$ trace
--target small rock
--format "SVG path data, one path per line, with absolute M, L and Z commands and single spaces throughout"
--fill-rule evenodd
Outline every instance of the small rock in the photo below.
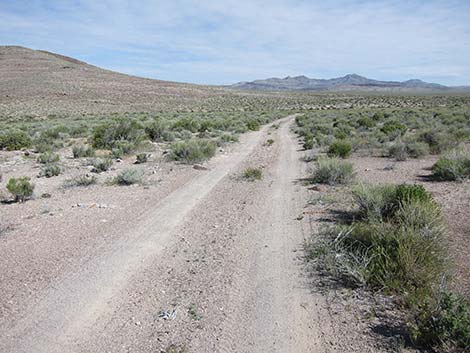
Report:
M 314 191 L 323 192 L 327 191 L 326 190 L 326 187 L 322 185 L 315 185 L 310 188 L 310 189 Z
M 196 165 L 193 165 L 193 168 L 197 170 L 207 170 L 209 169 L 203 166 L 198 164 L 194 164 Z

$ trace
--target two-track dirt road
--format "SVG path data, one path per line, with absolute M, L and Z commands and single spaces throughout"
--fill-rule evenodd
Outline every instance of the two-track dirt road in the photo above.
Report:
M 303 240 L 309 233 L 308 220 L 301 218 L 307 195 L 305 189 L 298 181 L 306 172 L 296 138 L 289 130 L 293 117 L 281 119 L 279 129 L 266 128 L 246 136 L 230 154 L 217 157 L 208 169 L 171 193 L 140 215 L 125 233 L 96 252 L 81 257 L 75 267 L 35 294 L 35 300 L 11 311 L 16 314 L 0 317 L 0 352 L 62 352 L 280 352 L 284 353 L 357 351 L 348 344 L 342 345 L 325 297 L 311 291 L 303 272 L 301 257 Z M 246 166 L 263 167 L 263 180 L 251 183 L 239 179 L 239 174 Z M 275 139 L 272 147 L 264 144 L 267 138 Z

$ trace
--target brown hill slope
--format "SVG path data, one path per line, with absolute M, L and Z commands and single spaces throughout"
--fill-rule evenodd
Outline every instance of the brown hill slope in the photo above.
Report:
M 0 115 L 21 115 L 30 114 L 37 115 L 55 113 L 88 113 L 134 111 L 150 111 L 166 109 L 169 105 L 173 108 L 188 106 L 193 101 L 209 98 L 227 92 L 221 89 L 210 87 L 148 79 L 126 75 L 99 68 L 78 60 L 57 54 L 15 46 L 0 46 Z

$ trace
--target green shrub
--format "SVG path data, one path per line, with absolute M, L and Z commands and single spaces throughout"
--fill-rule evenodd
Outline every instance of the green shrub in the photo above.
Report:
M 30 183 L 30 177 L 21 177 L 19 178 L 10 178 L 7 184 L 7 189 L 14 197 L 16 202 L 23 202 L 31 197 L 33 193 L 34 189 L 34 184 Z
M 354 177 L 353 165 L 351 163 L 340 160 L 336 158 L 319 158 L 316 163 L 316 166 L 313 173 L 312 181 L 316 183 L 322 183 L 332 185 L 349 183 Z
M 28 134 L 20 130 L 14 129 L 12 130 L 8 130 L 5 132 L 0 133 L 0 150 L 4 149 L 12 151 L 30 147 L 32 143 L 32 141 Z
M 99 173 L 106 171 L 110 168 L 113 162 L 112 161 L 110 158 L 96 158 L 90 161 L 90 162 L 93 167 L 92 172 Z
M 119 119 L 109 123 L 100 125 L 94 129 L 91 138 L 92 146 L 95 148 L 106 149 L 121 148 L 125 145 L 128 144 L 133 146 L 142 140 L 144 132 L 141 126 L 137 121 L 130 119 Z
M 272 139 L 268 139 L 265 143 L 264 145 L 266 146 L 270 146 L 274 144 L 275 141 Z
M 164 133 L 166 132 L 167 126 L 163 121 L 159 119 L 154 119 L 150 124 L 145 127 L 145 132 L 150 139 L 150 140 L 155 141 L 162 141 L 163 139 Z
M 247 125 L 248 130 L 252 131 L 256 131 L 260 129 L 260 124 L 257 120 L 253 119 L 251 119 L 246 122 L 246 127 Z
M 358 125 L 362 127 L 371 128 L 373 128 L 376 124 L 376 122 L 372 119 L 368 117 L 363 117 L 358 120 Z
M 138 183 L 142 182 L 141 181 L 143 176 L 142 172 L 136 169 L 126 169 L 122 171 L 116 176 L 115 181 L 118 185 L 130 185 Z
M 93 157 L 95 156 L 95 152 L 93 148 L 89 146 L 73 146 L 72 150 L 73 158 Z
M 217 142 L 217 145 L 220 146 L 225 145 L 229 143 L 236 142 L 238 141 L 238 136 L 235 134 L 222 134 L 219 138 Z
M 260 180 L 262 179 L 262 170 L 258 168 L 253 168 L 249 167 L 251 168 L 247 168 L 243 171 L 242 176 L 245 180 L 251 181 Z
M 409 184 L 391 185 L 378 185 L 360 184 L 353 189 L 353 196 L 357 206 L 361 218 L 370 221 L 374 221 L 392 218 L 404 203 L 409 203 L 420 202 L 428 204 L 432 204 L 432 197 L 430 193 L 426 191 L 422 185 Z
M 350 143 L 345 141 L 337 141 L 330 145 L 329 149 L 328 150 L 328 155 L 333 157 L 337 157 L 346 158 L 350 156 L 352 149 L 352 147 Z
M 438 294 L 437 300 L 425 302 L 414 310 L 414 317 L 409 323 L 412 339 L 417 343 L 424 346 L 439 347 L 445 347 L 452 351 L 470 351 L 470 302 L 466 299 L 454 294 L 447 292 Z
M 453 137 L 446 133 L 441 131 L 430 130 L 424 132 L 419 135 L 419 141 L 426 143 L 429 147 L 431 153 L 435 154 L 439 154 L 456 146 L 457 142 Z
M 215 155 L 216 145 L 214 141 L 203 139 L 194 139 L 187 141 L 182 141 L 171 144 L 170 159 L 180 161 L 187 163 L 201 162 L 211 158 Z
M 465 179 L 470 178 L 470 153 L 463 150 L 455 150 L 440 158 L 434 165 L 432 169 L 434 177 L 439 180 L 446 181 L 450 181 L 461 180 Z
M 315 145 L 315 141 L 312 136 L 312 138 L 305 138 L 303 144 L 303 148 L 306 150 L 313 149 Z
M 407 130 L 407 126 L 397 121 L 389 120 L 383 124 L 383 125 L 381 129 L 382 132 L 393 139 L 397 138 L 396 137 L 404 135 Z
M 398 209 L 385 221 L 375 218 L 356 222 L 350 227 L 337 229 L 333 232 L 322 234 L 326 238 L 321 249 L 322 256 L 330 255 L 328 262 L 332 269 L 343 278 L 347 278 L 349 283 L 364 284 L 373 289 L 401 295 L 408 305 L 412 305 L 421 298 L 427 298 L 432 296 L 447 268 L 448 262 L 444 244 L 444 231 L 441 213 L 439 208 L 435 202 L 421 201 L 407 201 L 401 203 Z M 394 209 L 393 204 L 382 206 L 386 209 Z
M 357 206 L 358 206 L 359 216 L 363 219 L 371 221 L 380 220 L 385 216 L 391 213 L 395 203 L 394 201 L 396 192 L 396 187 L 393 185 L 378 185 L 360 184 L 353 189 L 353 196 Z
M 54 163 L 58 162 L 60 158 L 59 155 L 51 152 L 45 152 L 38 156 L 37 161 L 42 164 L 47 164 Z
M 60 175 L 61 171 L 61 168 L 56 164 L 52 163 L 48 163 L 41 168 L 40 176 L 49 178 L 51 177 Z

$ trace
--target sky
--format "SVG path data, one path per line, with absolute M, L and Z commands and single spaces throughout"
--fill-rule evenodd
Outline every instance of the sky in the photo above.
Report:
M 142 0 L 138 1 L 112 0 L 0 0 L 0 45 L 18 45 L 50 51 L 73 57 L 101 67 L 133 75 L 175 81 L 208 84 L 226 84 L 263 78 L 304 75 L 315 78 L 330 78 L 352 73 L 383 80 L 405 80 L 413 78 L 450 85 L 470 85 L 470 0 L 389 0 L 283 0 Z

